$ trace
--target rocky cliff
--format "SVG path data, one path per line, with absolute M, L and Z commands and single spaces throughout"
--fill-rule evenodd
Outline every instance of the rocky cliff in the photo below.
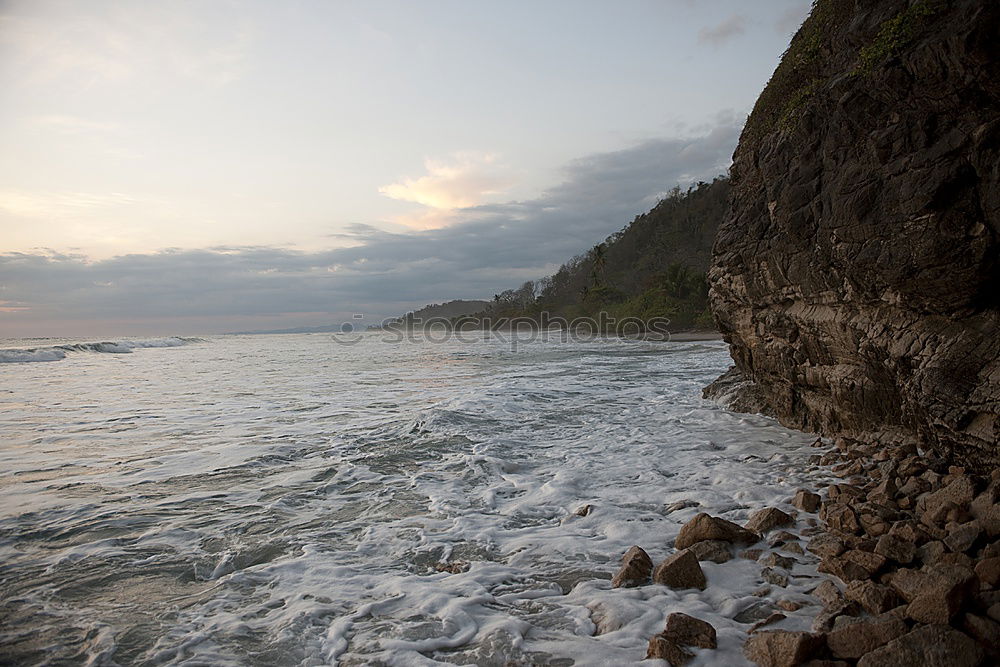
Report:
M 996 461 L 1000 453 L 1000 260 L 1000 3 L 981 0 L 820 0 L 795 37 L 751 114 L 733 159 L 730 209 L 716 239 L 710 275 L 712 308 L 742 379 L 738 405 L 772 414 L 788 426 L 822 433 L 888 441 L 918 441 L 970 460 Z

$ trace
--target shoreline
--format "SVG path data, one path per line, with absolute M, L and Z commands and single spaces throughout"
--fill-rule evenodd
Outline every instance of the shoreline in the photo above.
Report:
M 639 544 L 626 551 L 612 587 L 664 585 L 677 589 L 706 587 L 706 578 L 700 563 L 748 559 L 760 563 L 760 604 L 743 621 L 750 623 L 742 651 L 747 660 L 764 667 L 802 665 L 857 665 L 865 667 L 932 663 L 936 654 L 955 667 L 974 667 L 1000 658 L 1000 468 L 980 476 L 913 445 L 885 447 L 840 437 L 831 442 L 818 439 L 812 446 L 824 449 L 809 460 L 834 481 L 822 489 L 800 489 L 785 503 L 796 508 L 788 512 L 774 506 L 758 509 L 743 526 L 701 512 L 683 525 L 674 542 L 674 552 L 656 566 Z M 668 615 L 664 630 L 649 640 L 646 658 L 659 658 L 671 665 L 683 665 L 696 657 L 712 659 L 708 653 L 716 648 L 716 629 L 704 620 L 677 611 Z M 814 578 L 803 596 L 794 586 Z

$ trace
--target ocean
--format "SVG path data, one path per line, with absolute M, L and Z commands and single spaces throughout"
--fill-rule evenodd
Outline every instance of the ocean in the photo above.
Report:
M 762 416 L 738 414 L 701 398 L 701 389 L 730 364 L 724 343 L 543 339 L 512 345 L 509 338 L 479 334 L 460 340 L 390 340 L 380 331 L 343 339 L 327 334 L 228 336 L 91 341 L 0 340 L 0 642 L 3 664 L 174 665 L 414 665 L 459 664 L 625 665 L 641 662 L 648 642 L 671 611 L 685 611 L 716 626 L 720 648 L 699 653 L 695 664 L 747 665 L 739 650 L 762 599 L 760 565 L 745 559 L 702 564 L 710 583 L 706 591 L 669 589 L 658 585 L 612 590 L 609 580 L 628 546 L 641 544 L 657 562 L 666 556 L 680 526 L 700 510 L 742 522 L 757 508 L 784 504 L 798 487 L 815 485 L 817 469 L 808 463 L 815 437 L 791 431 Z M 811 579 L 808 567 L 781 595 L 801 594 Z

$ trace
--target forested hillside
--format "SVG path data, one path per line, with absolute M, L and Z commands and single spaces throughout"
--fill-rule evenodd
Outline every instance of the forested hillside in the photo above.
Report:
M 543 312 L 566 318 L 595 317 L 603 310 L 614 318 L 635 317 L 646 320 L 653 317 L 667 317 L 677 327 L 713 327 L 707 308 L 707 284 L 705 280 L 715 233 L 725 212 L 730 186 L 728 178 L 719 177 L 710 183 L 701 182 L 683 192 L 678 186 L 652 209 L 583 254 L 571 259 L 552 276 L 495 295 L 491 306 L 480 315 L 494 317 L 537 317 Z

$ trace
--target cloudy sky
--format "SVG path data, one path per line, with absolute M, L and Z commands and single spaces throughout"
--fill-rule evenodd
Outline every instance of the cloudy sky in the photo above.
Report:
M 808 9 L 809 0 L 728 1 L 660 0 L 479 0 L 101 1 L 5 0 L 0 9 L 0 337 L 197 333 L 337 323 L 363 312 L 369 321 L 451 298 L 480 298 L 552 272 L 559 264 L 618 230 L 671 187 L 724 173 L 747 113 Z

